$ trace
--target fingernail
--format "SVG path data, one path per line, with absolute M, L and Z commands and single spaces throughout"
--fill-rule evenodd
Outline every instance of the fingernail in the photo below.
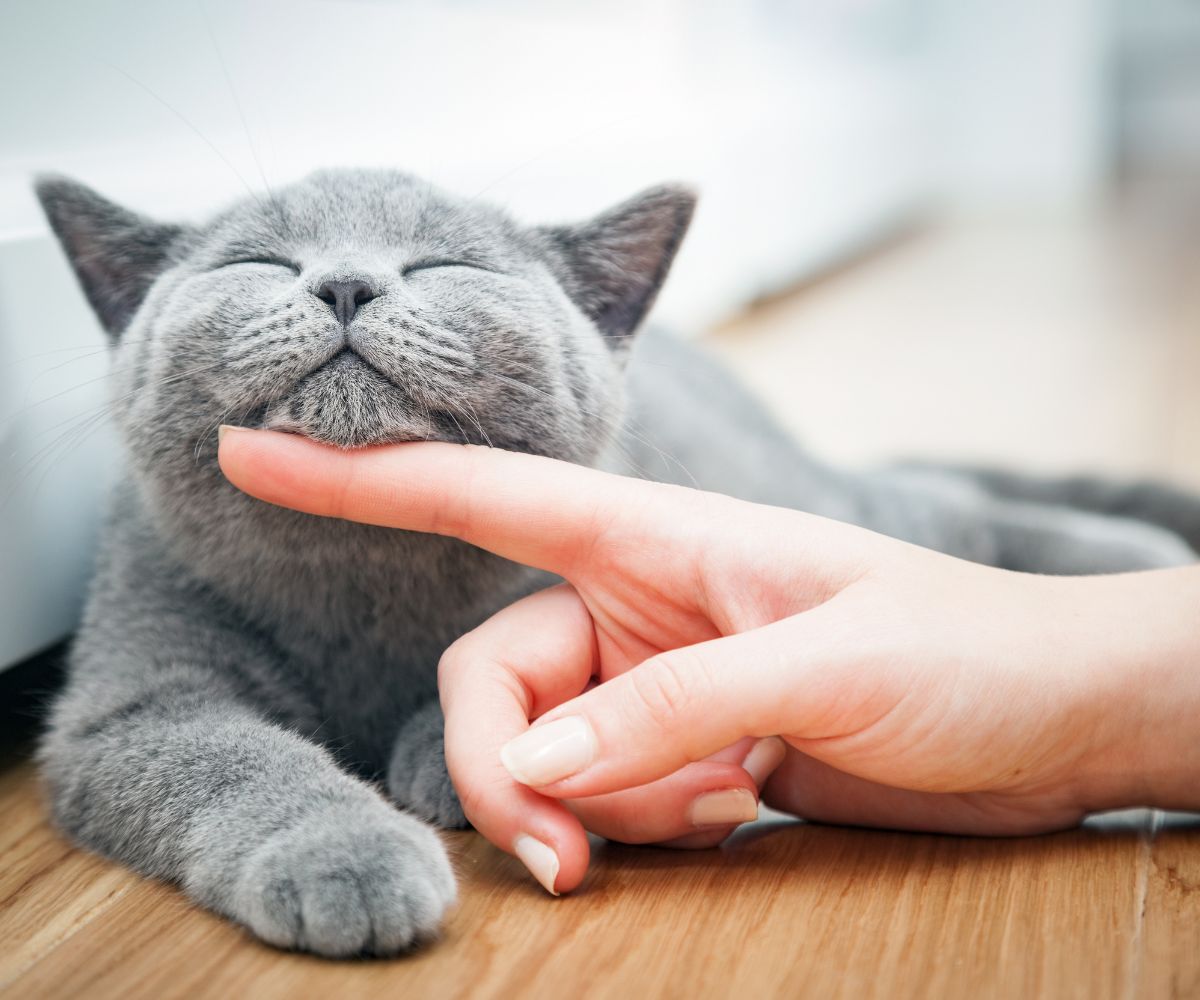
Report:
M 521 834 L 516 837 L 513 846 L 514 852 L 535 878 L 551 895 L 558 896 L 555 885 L 560 866 L 557 856 L 551 847 L 527 834 Z
M 501 761 L 514 779 L 528 786 L 538 787 L 550 784 L 574 774 L 586 767 L 595 756 L 597 745 L 595 736 L 588 722 L 583 717 L 571 716 L 535 727 L 508 742 L 500 751 Z
M 690 810 L 690 820 L 693 826 L 700 827 L 737 824 L 754 820 L 758 818 L 758 802 L 753 793 L 743 788 L 732 788 L 702 794 L 693 801 Z
M 225 425 L 223 424 L 218 427 L 218 442 L 220 443 L 225 437 L 227 432 L 239 430 L 241 428 L 231 425 Z
M 782 762 L 786 754 L 786 746 L 783 740 L 776 736 L 772 736 L 758 740 L 750 750 L 743 762 L 742 766 L 751 776 L 760 788 L 769 776 Z

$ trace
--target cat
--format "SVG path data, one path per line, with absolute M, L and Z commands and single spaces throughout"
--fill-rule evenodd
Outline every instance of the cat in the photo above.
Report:
M 54 704 L 39 753 L 54 818 L 76 842 L 145 874 L 178 883 L 193 901 L 227 916 L 274 945 L 332 956 L 395 955 L 435 935 L 457 889 L 437 828 L 466 825 L 444 762 L 435 675 L 440 654 L 455 638 L 550 578 L 450 539 L 320 519 L 257 502 L 228 485 L 215 462 L 219 423 L 275 428 L 347 448 L 418 439 L 484 444 L 702 487 L 839 518 L 981 562 L 1036 572 L 1083 573 L 1180 564 L 1195 558 L 1185 541 L 1161 527 L 994 495 L 972 474 L 909 468 L 849 474 L 808 457 L 718 365 L 685 343 L 651 332 L 634 342 L 690 223 L 695 199 L 686 187 L 658 186 L 582 224 L 527 227 L 489 206 L 449 195 L 411 176 L 393 171 L 332 170 L 235 205 L 203 225 L 166 224 L 140 216 L 63 177 L 41 177 L 36 188 L 46 215 L 112 345 L 112 409 L 125 452 L 66 685 Z

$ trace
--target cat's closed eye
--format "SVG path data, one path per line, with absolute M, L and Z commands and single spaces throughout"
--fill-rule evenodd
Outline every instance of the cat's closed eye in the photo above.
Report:
M 218 266 L 227 267 L 249 265 L 263 266 L 288 269 L 295 274 L 302 272 L 299 265 L 285 258 L 266 256 L 255 256 L 253 257 L 240 257 L 224 261 Z
M 407 276 L 413 273 L 428 270 L 448 268 L 463 268 L 490 272 L 495 270 L 480 263 L 450 258 L 430 258 L 407 265 L 401 271 L 402 276 Z

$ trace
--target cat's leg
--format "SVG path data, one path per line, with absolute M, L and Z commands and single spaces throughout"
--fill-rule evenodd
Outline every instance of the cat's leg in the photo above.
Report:
M 40 753 L 54 813 L 61 827 L 83 844 L 146 874 L 179 883 L 194 900 L 241 923 L 270 944 L 333 956 L 397 953 L 435 932 L 456 891 L 444 847 L 428 826 L 394 809 L 375 789 L 343 772 L 324 749 L 255 711 L 225 673 L 183 663 L 131 672 L 126 661 L 98 678 L 94 661 L 75 678 L 57 705 Z
M 396 802 L 419 816 L 446 829 L 465 828 L 469 825 L 447 771 L 444 752 L 444 720 L 439 703 L 435 699 L 422 707 L 405 723 L 396 740 L 387 775 L 387 788 Z

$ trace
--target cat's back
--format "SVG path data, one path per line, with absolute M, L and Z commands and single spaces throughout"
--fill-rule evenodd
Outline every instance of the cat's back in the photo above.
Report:
M 700 346 L 652 328 L 640 337 L 633 349 L 628 368 L 629 415 L 619 449 L 626 471 L 648 478 L 710 490 L 757 502 L 795 507 L 835 517 L 849 518 L 851 514 L 835 473 L 808 456 L 783 427 L 723 364 Z

